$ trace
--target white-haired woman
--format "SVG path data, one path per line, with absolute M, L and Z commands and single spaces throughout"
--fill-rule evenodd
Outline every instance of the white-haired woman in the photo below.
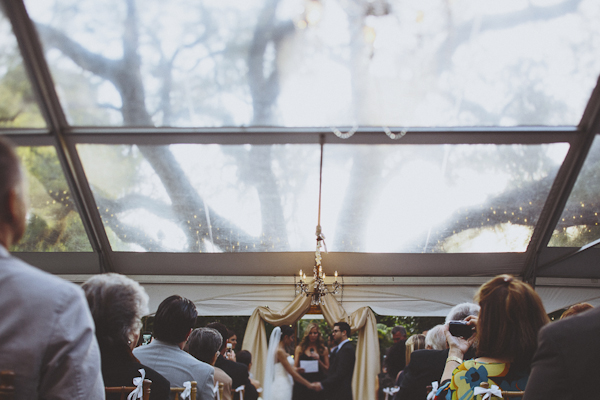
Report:
M 96 326 L 96 335 L 100 348 L 102 367 L 102 372 L 105 386 L 132 386 L 134 377 L 141 377 L 140 369 L 144 369 L 145 379 L 152 380 L 150 399 L 155 400 L 167 400 L 170 396 L 170 382 L 154 370 L 139 363 L 132 352 L 137 343 L 142 325 L 141 317 L 148 313 L 148 296 L 143 288 L 136 282 L 122 275 L 111 273 L 94 276 L 82 285 Z M 120 394 L 114 394 L 115 398 L 119 398 Z M 107 395 L 107 399 L 111 399 L 111 395 Z

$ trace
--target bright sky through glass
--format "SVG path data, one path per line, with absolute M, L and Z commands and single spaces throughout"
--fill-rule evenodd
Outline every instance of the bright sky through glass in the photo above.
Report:
M 547 145 L 437 145 L 421 146 L 369 145 L 325 145 L 321 223 L 329 251 L 360 252 L 520 252 L 525 251 L 535 223 L 559 166 L 569 145 L 558 143 Z M 270 146 L 181 144 L 141 148 L 132 146 L 77 145 L 114 251 L 224 252 L 249 251 L 314 251 L 318 209 L 318 181 L 319 145 L 276 145 Z M 173 191 L 169 181 L 182 178 L 189 182 L 191 191 Z M 180 168 L 184 176 L 163 174 Z M 177 165 L 164 163 L 171 153 Z M 162 159 L 147 158 L 158 151 Z
M 61 43 L 46 41 L 47 57 L 69 120 L 76 125 L 133 125 L 222 127 L 243 126 L 328 127 L 333 126 L 470 126 L 577 125 L 600 72 L 600 2 L 593 0 L 531 1 L 453 0 L 357 2 L 287 0 L 278 2 L 274 11 L 263 0 L 192 2 L 184 0 L 166 2 L 140 1 L 132 12 L 138 23 L 136 53 L 140 56 L 141 66 L 125 65 L 124 71 L 139 72 L 139 88 L 132 74 L 130 89 L 146 96 L 137 103 L 148 117 L 137 119 L 120 112 L 125 90 L 109 80 L 114 74 L 101 75 L 107 68 L 74 63 L 66 53 L 70 39 L 97 56 L 96 62 L 120 60 L 123 55 L 123 37 L 126 4 L 120 1 L 70 0 L 26 0 L 31 18 L 67 35 Z

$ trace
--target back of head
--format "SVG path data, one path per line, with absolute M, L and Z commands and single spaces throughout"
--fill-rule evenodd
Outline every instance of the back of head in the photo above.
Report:
M 592 304 L 586 303 L 580 303 L 573 305 L 563 312 L 560 318 L 561 319 L 563 319 L 583 312 L 593 308 Z
M 210 328 L 197 328 L 191 333 L 185 348 L 187 352 L 199 360 L 209 364 L 213 363 L 216 354 L 221 347 L 223 340 L 221 335 L 217 330 Z
M 446 337 L 444 331 L 444 324 L 439 324 L 441 325 L 437 325 L 428 331 L 425 340 L 425 344 L 426 348 L 437 350 L 442 350 L 447 348 L 447 342 Z
M 516 279 L 509 275 L 500 275 L 482 285 L 477 293 L 476 297 L 481 307 L 477 328 L 478 347 L 477 355 L 508 360 L 524 368 L 529 368 L 534 353 L 537 347 L 537 336 L 540 328 L 549 321 L 541 300 L 535 291 L 527 284 Z
M 0 137 L 0 224 L 5 223 L 13 226 L 17 223 L 23 225 L 25 221 L 14 221 L 9 209 L 9 195 L 11 191 L 14 191 L 24 198 L 23 177 L 19 159 L 15 151 L 13 144 L 6 138 Z M 17 227 L 22 230 L 13 241 L 15 244 L 24 232 L 24 226 Z
M 159 306 L 155 315 L 153 336 L 157 339 L 172 344 L 177 344 L 186 340 L 188 334 L 195 324 L 197 316 L 197 311 L 195 305 L 189 300 L 178 295 L 174 295 L 165 299 Z
M 236 361 L 244 364 L 249 367 L 252 361 L 252 356 L 250 352 L 246 350 L 242 350 L 236 354 Z
M 101 349 L 106 349 L 110 347 L 120 347 L 127 346 L 133 335 L 138 333 L 141 328 L 141 316 L 148 314 L 148 302 L 149 298 L 143 287 L 131 279 L 123 275 L 111 273 L 94 276 L 86 281 L 82 286 L 86 296 L 96 328 L 96 333 Z
M 407 365 L 410 361 L 411 356 L 412 352 L 416 350 L 425 349 L 425 339 L 426 339 L 425 335 L 420 334 L 411 335 L 407 340 L 405 344 L 406 347 L 405 352 L 405 365 Z
M 226 344 L 228 336 L 228 328 L 223 324 L 219 322 L 208 323 L 207 327 L 210 328 L 214 329 L 220 333 L 223 339 L 222 345 L 221 346 L 219 350 L 223 350 L 226 346 Z
M 447 315 L 445 322 L 447 325 L 451 321 L 460 321 L 471 315 L 474 316 L 478 316 L 480 311 L 480 306 L 474 303 L 465 302 L 467 303 L 462 303 L 458 304 L 451 309 Z
M 280 325 L 281 332 L 281 336 L 293 336 L 295 333 L 294 329 L 289 325 L 282 325 L 281 327 Z

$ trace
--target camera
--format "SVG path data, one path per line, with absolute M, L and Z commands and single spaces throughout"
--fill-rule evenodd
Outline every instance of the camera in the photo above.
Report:
M 466 339 L 470 338 L 473 334 L 475 330 L 473 326 L 469 325 L 466 321 L 450 321 L 449 324 L 449 331 L 452 336 L 458 337 L 462 337 Z

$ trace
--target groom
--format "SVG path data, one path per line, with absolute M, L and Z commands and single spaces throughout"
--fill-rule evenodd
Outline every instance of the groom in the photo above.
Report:
M 351 330 L 349 324 L 345 322 L 339 322 L 335 324 L 332 332 L 334 340 L 337 346 L 332 349 L 330 356 L 330 362 L 329 373 L 326 379 L 321 382 L 313 382 L 312 387 L 316 391 L 325 390 L 328 399 L 333 400 L 352 400 L 352 380 L 355 362 L 355 349 L 348 339 L 351 334 Z

